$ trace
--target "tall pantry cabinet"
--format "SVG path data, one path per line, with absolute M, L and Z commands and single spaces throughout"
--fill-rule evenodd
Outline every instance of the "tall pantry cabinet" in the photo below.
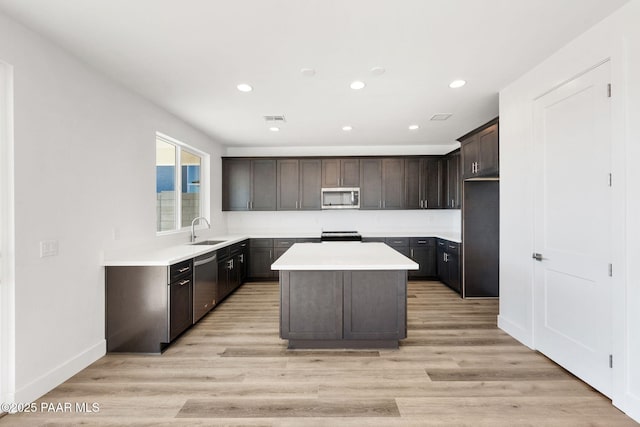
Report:
M 497 297 L 499 293 L 499 126 L 497 118 L 458 139 L 461 143 L 462 171 L 462 217 L 463 265 L 462 296 L 466 298 L 473 297 Z

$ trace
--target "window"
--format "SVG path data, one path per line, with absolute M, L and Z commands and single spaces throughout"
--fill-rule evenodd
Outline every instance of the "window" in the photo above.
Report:
M 205 205 L 204 200 L 203 181 L 200 177 L 205 175 L 203 170 L 208 156 L 173 139 L 157 133 L 156 142 L 156 189 L 157 233 L 179 230 L 190 226 L 193 219 L 204 215 L 203 209 Z

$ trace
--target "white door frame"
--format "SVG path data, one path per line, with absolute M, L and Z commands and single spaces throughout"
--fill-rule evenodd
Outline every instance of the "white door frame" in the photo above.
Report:
M 613 372 L 608 365 L 609 355 L 613 353 L 612 339 L 613 327 L 611 316 L 613 309 L 612 279 L 607 275 L 607 263 L 612 262 L 611 249 L 612 244 L 611 219 L 613 208 L 611 189 L 606 182 L 607 173 L 611 173 L 612 130 L 611 99 L 607 97 L 607 83 L 611 83 L 611 63 L 608 59 L 583 71 L 573 78 L 536 99 L 534 125 L 536 145 L 536 192 L 535 251 L 544 253 L 544 261 L 534 263 L 535 296 L 534 340 L 538 349 L 606 395 L 611 397 Z M 594 185 L 591 196 L 600 195 L 604 198 L 596 205 L 586 203 L 585 194 L 578 189 L 576 202 L 584 204 L 598 211 L 598 232 L 590 241 L 593 245 L 572 246 L 582 235 L 586 239 L 590 223 L 585 225 L 583 232 L 567 236 L 568 247 L 550 245 L 546 231 L 549 223 L 546 194 L 554 184 L 548 182 L 547 150 L 554 148 L 543 143 L 546 125 L 542 120 L 544 110 L 575 101 L 585 95 L 589 100 L 583 99 L 591 113 L 596 104 L 598 116 L 602 116 L 598 132 L 590 134 L 595 144 L 583 146 L 586 151 L 600 153 L 599 157 L 587 156 L 585 166 L 570 162 L 555 165 L 556 171 L 564 169 L 565 174 L 554 176 L 558 184 L 570 181 L 569 175 L 581 183 L 590 182 Z M 567 291 L 577 287 L 584 292 L 580 295 L 568 296 Z M 570 310 L 566 299 L 576 299 L 581 302 Z M 557 298 L 546 299 L 546 292 L 554 294 Z M 573 223 L 580 224 L 580 218 L 576 217 Z M 557 317 L 554 323 L 546 316 Z M 559 154 L 573 156 L 566 151 Z M 549 273 L 556 280 L 546 278 Z M 563 199 L 571 196 L 569 190 Z M 580 110 L 577 104 L 573 104 L 574 109 Z
M 631 411 L 637 401 L 630 397 L 628 389 L 629 383 L 629 370 L 631 365 L 628 355 L 629 349 L 627 331 L 629 319 L 628 310 L 632 303 L 627 298 L 628 279 L 627 274 L 627 187 L 626 178 L 628 145 L 630 144 L 628 132 L 629 120 L 629 75 L 630 47 L 623 39 L 613 43 L 608 57 L 589 56 L 592 61 L 578 61 L 575 68 L 569 67 L 564 75 L 566 80 L 556 77 L 548 88 L 532 98 L 530 105 L 533 113 L 533 101 L 541 97 L 583 73 L 590 67 L 594 68 L 607 61 L 611 62 L 612 97 L 611 102 L 612 141 L 611 148 L 611 169 L 613 178 L 611 219 L 612 223 L 612 242 L 611 255 L 613 260 L 612 297 L 613 384 L 611 397 L 613 405 L 630 414 L 636 411 Z M 532 304 L 530 308 L 530 322 L 534 325 L 533 285 L 529 297 Z M 532 339 L 532 348 L 536 349 L 536 342 Z M 531 339 L 535 333 L 532 329 Z M 638 310 L 634 305 L 631 309 Z
M 0 403 L 14 403 L 15 399 L 15 252 L 14 187 L 13 96 L 13 67 L 0 60 Z

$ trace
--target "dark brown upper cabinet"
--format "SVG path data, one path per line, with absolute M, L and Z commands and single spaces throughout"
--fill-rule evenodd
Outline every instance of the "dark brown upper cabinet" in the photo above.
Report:
M 405 183 L 404 158 L 387 158 L 382 160 L 382 209 L 404 209 L 404 187 Z
M 445 183 L 444 194 L 444 207 L 448 209 L 461 209 L 461 192 L 460 151 L 457 150 L 448 154 L 444 159 L 444 179 Z
M 315 210 L 320 209 L 321 193 L 321 159 L 282 159 L 277 161 L 278 175 L 277 179 L 278 183 L 277 188 L 277 210 Z
M 296 159 L 284 159 L 282 160 L 277 160 L 277 210 L 297 210 L 299 207 L 299 161 Z
M 360 178 L 360 209 L 382 209 L 382 160 L 378 158 L 361 159 Z
M 276 210 L 276 159 L 223 159 L 222 164 L 223 185 L 222 194 L 222 211 L 236 211 L 259 210 L 265 211 Z
M 361 160 L 360 195 L 360 209 L 403 209 L 405 196 L 404 189 L 404 158 L 369 158 Z
M 497 177 L 499 174 L 499 130 L 498 119 L 495 119 L 460 138 L 462 158 L 462 165 L 463 169 L 462 174 L 464 179 L 468 179 L 478 177 Z
M 322 167 L 320 159 L 300 159 L 299 183 L 299 210 L 319 210 L 321 207 L 321 173 Z
M 438 158 L 422 158 L 416 157 L 405 159 L 405 200 L 404 209 L 430 209 L 442 207 L 443 191 L 442 159 Z
M 347 158 L 342 159 L 334 158 L 322 159 L 322 188 L 353 187 L 359 187 L 360 183 L 360 163 L 359 159 Z

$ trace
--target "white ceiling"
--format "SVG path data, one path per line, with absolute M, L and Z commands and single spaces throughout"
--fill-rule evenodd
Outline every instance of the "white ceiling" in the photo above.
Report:
M 498 91 L 623 4 L 628 0 L 222 0 L 0 0 L 0 10 L 65 47 L 88 63 L 229 146 L 417 145 L 446 144 L 498 115 Z M 270 132 L 263 119 L 263 115 L 285 115 L 287 121 L 280 132 Z M 448 121 L 434 122 L 428 119 L 436 113 L 454 113 Z M 349 84 L 358 78 L 368 84 L 361 92 L 350 89 Z M 454 90 L 447 86 L 453 79 L 466 79 L 467 86 Z M 251 93 L 240 93 L 235 86 L 243 81 L 255 87 Z M 316 69 L 315 77 L 304 77 L 299 71 L 306 67 Z M 377 66 L 387 69 L 382 76 L 373 76 L 369 70 Z M 409 124 L 421 125 L 418 131 L 408 131 Z M 340 130 L 346 124 L 355 128 L 349 133 Z

